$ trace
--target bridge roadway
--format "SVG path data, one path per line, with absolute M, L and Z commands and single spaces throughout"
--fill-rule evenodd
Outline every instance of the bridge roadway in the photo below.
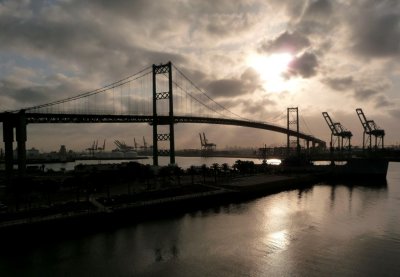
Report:
M 152 124 L 153 120 L 153 115 L 114 115 L 86 114 L 79 115 L 75 114 L 41 113 L 33 113 L 25 112 L 26 119 L 26 123 L 145 123 Z M 246 127 L 267 130 L 293 136 L 297 136 L 297 132 L 293 130 L 289 130 L 286 128 L 262 122 L 233 119 L 229 119 L 208 117 L 180 116 L 174 116 L 175 123 L 198 123 L 209 124 L 228 125 Z M 307 134 L 299 132 L 299 138 L 326 148 L 326 142 Z M 158 125 L 169 124 L 169 116 L 157 116 L 158 120 Z M 2 117 L 0 115 L 0 121 L 2 121 Z

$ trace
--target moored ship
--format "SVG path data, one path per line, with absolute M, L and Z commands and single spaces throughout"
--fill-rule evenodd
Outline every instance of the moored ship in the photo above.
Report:
M 343 165 L 328 166 L 329 168 L 328 172 L 332 175 L 331 177 L 335 179 L 340 178 L 344 178 L 351 179 L 355 178 L 360 179 L 385 179 L 387 174 L 388 166 L 388 160 L 379 158 L 352 158 L 345 161 L 347 162 Z

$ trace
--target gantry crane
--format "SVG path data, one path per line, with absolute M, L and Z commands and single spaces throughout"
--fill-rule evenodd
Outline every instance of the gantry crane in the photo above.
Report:
M 337 122 L 333 122 L 331 118 L 327 112 L 322 112 L 322 114 L 329 127 L 331 131 L 331 140 L 330 145 L 332 150 L 333 149 L 335 145 L 334 137 L 338 137 L 338 147 L 341 151 L 342 150 L 346 147 L 349 151 L 351 148 L 351 137 L 353 136 L 351 132 L 346 129 L 341 123 Z
M 135 147 L 127 145 L 124 141 L 115 140 L 114 143 L 117 147 L 119 151 L 124 152 L 133 151 Z
M 85 149 L 88 150 L 91 155 L 94 155 L 96 151 L 104 151 L 105 149 L 105 144 L 106 140 L 104 138 L 103 145 L 104 146 L 100 147 L 98 145 L 98 140 L 94 140 L 91 147 Z
M 96 144 L 97 150 L 100 151 L 104 151 L 105 149 L 106 138 L 105 140 L 104 138 L 103 145 L 102 147 L 97 147 L 97 142 Z
M 209 143 L 206 137 L 204 131 L 203 134 L 203 138 L 200 132 L 199 134 L 201 145 L 201 150 L 204 151 L 214 151 L 216 148 L 216 144 L 212 143 Z
M 376 137 L 375 138 L 375 143 L 374 148 L 378 150 L 379 147 L 383 149 L 384 147 L 384 140 L 385 132 L 384 130 L 379 128 L 376 123 L 372 120 L 367 120 L 363 111 L 361 108 L 357 108 L 356 111 L 361 123 L 363 127 L 363 149 L 364 149 L 368 146 L 369 149 L 372 149 L 372 136 Z

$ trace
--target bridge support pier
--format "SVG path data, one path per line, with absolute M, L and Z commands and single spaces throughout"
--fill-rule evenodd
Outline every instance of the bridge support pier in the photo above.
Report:
M 16 133 L 17 149 L 18 175 L 20 177 L 25 176 L 26 172 L 26 144 L 27 136 L 26 125 L 27 127 L 25 112 L 26 111 L 22 110 L 16 114 L 12 113 L 8 113 L 5 117 L 3 123 L 3 139 L 5 151 L 5 172 L 7 183 L 11 180 L 13 176 L 13 168 L 14 160 L 13 153 L 14 131 L 14 127 L 16 130 L 15 135 Z
M 16 123 L 16 136 L 17 146 L 18 152 L 17 150 L 18 168 L 18 173 L 20 177 L 24 176 L 26 172 L 26 153 L 27 127 L 25 113 L 26 112 L 22 111 L 18 114 L 17 122 Z

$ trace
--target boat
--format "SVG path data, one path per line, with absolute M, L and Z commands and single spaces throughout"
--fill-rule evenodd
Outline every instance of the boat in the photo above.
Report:
M 338 165 L 328 166 L 328 172 L 332 178 L 336 179 L 340 178 L 351 179 L 386 179 L 387 172 L 388 168 L 388 160 L 379 158 L 350 158 L 342 165 Z
M 383 158 L 375 157 L 349 157 L 338 160 L 326 161 L 311 161 L 305 157 L 290 157 L 282 162 L 282 167 L 285 172 L 300 173 L 312 173 L 325 175 L 330 179 L 334 180 L 357 179 L 369 179 L 374 180 L 378 179 L 385 180 L 386 178 L 388 167 L 388 160 Z

